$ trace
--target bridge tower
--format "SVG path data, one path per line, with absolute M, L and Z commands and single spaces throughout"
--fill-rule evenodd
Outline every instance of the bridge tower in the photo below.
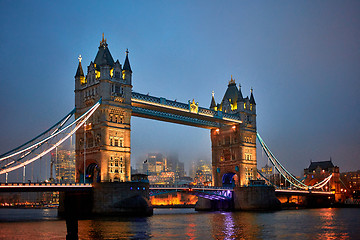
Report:
M 213 186 L 243 186 L 248 184 L 249 180 L 256 179 L 257 173 L 256 146 L 256 104 L 254 98 L 252 88 L 250 97 L 243 98 L 241 87 L 237 88 L 235 81 L 232 76 L 225 94 L 220 104 L 216 104 L 213 92 L 210 109 L 223 113 L 232 114 L 241 117 L 242 123 L 231 126 L 224 125 L 219 128 L 211 130 L 212 154 L 212 160 Z
M 84 182 L 84 168 L 85 170 L 86 182 L 110 182 L 117 181 L 122 182 L 131 180 L 130 159 L 130 131 L 131 109 L 132 74 L 127 49 L 123 67 L 120 63 L 118 59 L 115 63 L 109 50 L 107 42 L 103 35 L 95 60 L 90 62 L 85 76 L 82 68 L 81 55 L 79 58 L 79 62 L 75 78 L 75 103 L 76 109 L 75 118 L 79 117 L 101 98 L 102 104 L 90 118 L 84 127 L 80 128 L 76 133 L 76 182 Z

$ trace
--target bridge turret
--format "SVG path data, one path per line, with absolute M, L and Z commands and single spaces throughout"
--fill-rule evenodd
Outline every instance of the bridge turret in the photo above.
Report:
M 125 80 L 125 83 L 129 85 L 133 84 L 132 83 L 132 72 L 128 56 L 129 52 L 127 48 L 126 53 L 126 57 L 125 59 L 122 74 L 123 72 L 123 80 Z
M 210 106 L 210 109 L 213 110 L 217 111 L 217 107 L 214 97 L 214 91 L 212 91 L 212 98 Z
M 83 86 L 86 82 L 86 79 L 84 75 L 83 69 L 81 63 L 81 61 L 82 59 L 80 54 L 78 59 L 79 61 L 78 66 L 75 77 L 75 107 L 79 107 L 81 104 L 80 93 L 79 91 L 81 87 L 82 84 Z
M 239 89 L 237 102 L 238 106 L 237 104 L 238 108 L 238 111 L 244 111 L 244 100 L 241 89 L 241 84 L 239 84 Z

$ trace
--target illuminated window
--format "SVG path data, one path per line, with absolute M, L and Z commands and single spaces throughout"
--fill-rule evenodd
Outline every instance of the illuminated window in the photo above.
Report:
M 86 84 L 87 80 L 87 78 L 86 80 L 84 76 L 80 76 L 80 81 L 81 85 Z
M 250 105 L 250 111 L 254 110 L 253 109 L 253 105 L 251 103 Z
M 113 75 L 113 69 L 111 69 L 110 72 L 110 76 L 112 79 Z
M 118 138 L 114 138 L 114 146 L 119 146 L 119 139 Z
M 246 103 L 244 103 L 244 109 L 246 109 Z
M 95 70 L 96 78 L 97 79 L 101 78 L 100 77 L 100 71 Z

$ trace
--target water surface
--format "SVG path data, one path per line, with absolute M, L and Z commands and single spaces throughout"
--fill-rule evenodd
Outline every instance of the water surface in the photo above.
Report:
M 253 212 L 197 212 L 192 209 L 154 209 L 154 216 L 141 218 L 137 217 L 123 218 L 108 218 L 79 221 L 79 239 L 360 239 L 360 209 L 336 209 L 325 208 L 321 209 L 287 210 L 282 211 L 261 213 Z M 0 239 L 64 239 L 66 235 L 66 221 L 57 219 L 57 209 L 0 209 Z

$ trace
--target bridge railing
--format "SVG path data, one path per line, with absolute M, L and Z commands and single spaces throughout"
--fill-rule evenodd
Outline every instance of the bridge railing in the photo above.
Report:
M 0 187 L 9 186 L 9 187 L 16 186 L 24 186 L 22 187 L 30 186 L 28 187 L 37 186 L 48 186 L 46 187 L 55 186 L 53 187 L 60 186 L 77 186 L 88 187 L 92 187 L 92 184 L 88 183 L 52 183 L 0 183 Z
M 183 185 L 169 184 L 163 185 L 157 184 L 153 184 L 148 187 L 153 188 L 184 188 L 199 189 L 216 190 L 233 190 L 233 188 L 231 187 L 219 187 L 211 186 L 193 185 Z

